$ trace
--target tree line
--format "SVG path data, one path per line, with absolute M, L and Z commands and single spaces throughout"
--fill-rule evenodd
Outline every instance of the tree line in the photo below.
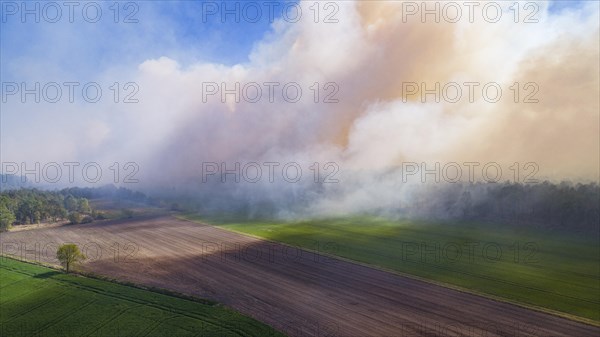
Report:
M 137 191 L 133 191 L 129 189 L 121 187 L 117 187 L 111 184 L 99 187 L 74 187 L 63 189 L 61 192 L 77 197 L 90 199 L 105 198 L 120 201 L 129 201 L 142 203 L 146 203 L 150 200 L 144 193 Z
M 43 222 L 54 222 L 67 219 L 74 223 L 79 223 L 85 221 L 90 221 L 99 215 L 91 208 L 87 198 L 74 196 L 65 190 L 59 191 L 45 191 L 34 189 L 17 189 L 0 193 L 0 230 L 7 230 L 11 225 L 26 224 L 31 224 Z
M 489 222 L 553 229 L 592 233 L 598 233 L 600 226 L 600 186 L 596 183 L 576 184 L 565 182 L 556 184 L 547 181 L 539 184 L 503 183 L 464 183 L 435 185 L 428 188 L 416 190 L 409 202 L 399 206 L 399 213 L 412 215 L 424 218 L 432 218 L 466 221 Z

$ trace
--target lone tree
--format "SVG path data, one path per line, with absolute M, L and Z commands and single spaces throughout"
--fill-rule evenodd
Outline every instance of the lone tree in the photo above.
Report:
M 85 257 L 80 251 L 76 244 L 64 244 L 59 247 L 57 251 L 57 258 L 60 262 L 65 268 L 68 274 L 71 266 L 85 259 Z

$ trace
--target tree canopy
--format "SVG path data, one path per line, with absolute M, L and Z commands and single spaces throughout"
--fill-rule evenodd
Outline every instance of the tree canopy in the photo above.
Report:
M 77 212 L 84 214 L 90 213 L 91 209 L 89 202 L 86 198 L 76 197 L 63 191 L 43 191 L 35 189 L 18 189 L 0 193 L 0 230 L 5 230 L 14 224 L 31 224 L 46 221 L 55 222 L 67 218 L 70 213 Z
M 64 244 L 59 247 L 57 251 L 57 258 L 69 274 L 72 266 L 85 259 L 86 258 L 80 251 L 77 245 L 73 244 Z

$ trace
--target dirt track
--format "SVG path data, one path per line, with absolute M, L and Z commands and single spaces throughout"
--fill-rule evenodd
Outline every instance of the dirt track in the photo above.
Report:
M 218 301 L 266 323 L 292 336 L 579 336 L 600 336 L 600 329 L 554 316 L 468 294 L 310 252 L 166 216 L 124 221 L 108 221 L 82 225 L 4 233 L 0 235 L 3 254 L 12 254 L 25 259 L 57 263 L 54 254 L 57 244 L 70 241 L 79 244 L 89 258 L 82 268 L 95 273 L 150 286 L 165 288 Z

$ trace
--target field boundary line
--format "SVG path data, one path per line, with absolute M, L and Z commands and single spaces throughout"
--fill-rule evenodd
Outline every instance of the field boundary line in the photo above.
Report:
M 433 268 L 471 277 L 476 278 L 493 281 L 498 283 L 502 283 L 548 294 L 589 303 L 600 305 L 600 301 L 577 297 L 563 294 L 556 292 L 522 284 L 517 282 L 514 282 L 491 276 L 487 276 L 484 274 L 475 273 L 457 269 L 455 271 L 451 268 L 431 263 L 421 263 Z M 395 257 L 379 254 L 373 254 L 378 256 L 392 259 Z M 597 290 L 597 289 L 584 286 L 578 286 L 587 290 Z M 406 261 L 404 262 L 415 264 L 420 264 L 416 261 Z M 361 261 L 349 259 L 352 261 L 361 262 Z M 361 263 L 369 265 L 366 261 Z M 403 272 L 395 271 L 399 274 Z M 573 285 L 575 284 L 569 283 L 567 285 Z M 381 268 L 385 268 L 387 267 L 379 266 Z M 597 277 L 593 278 L 597 281 Z M 413 276 L 420 277 L 415 275 Z
M 202 221 L 189 219 L 182 215 L 173 215 L 174 218 L 189 222 L 213 227 L 220 230 L 227 231 L 254 238 L 267 242 L 279 244 L 294 248 L 297 248 L 314 254 L 318 254 L 350 263 L 356 264 L 361 266 L 378 270 L 399 276 L 408 278 L 431 284 L 465 293 L 482 297 L 498 302 L 512 304 L 527 309 L 552 315 L 593 326 L 600 327 L 600 321 L 596 321 L 586 318 L 554 310 L 520 302 L 481 292 L 429 279 L 379 266 L 358 261 L 332 254 L 318 251 L 312 249 L 294 245 L 279 241 L 272 240 L 228 228 L 225 228 Z
M 239 336 L 244 336 L 243 331 L 239 331 L 239 328 L 235 326 L 229 326 L 207 315 L 195 312 L 193 313 L 167 306 L 154 302 L 131 296 L 124 295 L 89 286 L 68 280 L 52 279 L 61 286 L 71 285 L 82 290 L 92 292 L 100 296 L 110 297 L 134 303 L 138 305 L 143 305 L 175 314 L 176 315 L 171 317 L 185 317 L 200 321 L 204 324 L 228 331 Z M 121 281 L 98 275 L 91 273 L 78 273 L 67 274 L 57 267 L 53 265 L 49 268 L 60 271 L 65 275 L 70 275 L 105 282 L 149 292 L 160 295 L 188 301 L 210 307 L 216 307 L 233 312 L 247 318 L 251 317 L 218 302 L 171 291 L 171 290 L 161 288 L 147 287 L 133 283 Z M 7 258 L 16 261 L 38 266 L 48 267 L 35 261 L 16 259 L 12 257 L 0 254 L 0 258 Z M 9 271 L 20 272 L 26 275 L 33 276 L 34 274 L 13 270 L 0 265 L 0 270 L 4 269 Z M 279 331 L 265 322 L 258 321 L 276 331 Z M 61 297 L 67 295 L 63 293 Z

